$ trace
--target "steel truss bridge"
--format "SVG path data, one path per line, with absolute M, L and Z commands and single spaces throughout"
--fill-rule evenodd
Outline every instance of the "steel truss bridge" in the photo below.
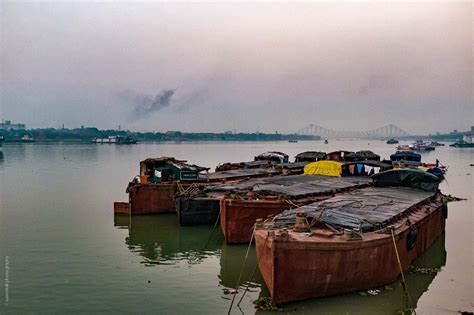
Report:
M 393 124 L 391 124 L 371 130 L 365 131 L 338 131 L 325 128 L 314 124 L 311 124 L 297 131 L 296 134 L 302 135 L 319 136 L 322 138 L 367 138 L 371 139 L 392 138 L 398 138 L 409 137 L 410 134 L 398 127 Z

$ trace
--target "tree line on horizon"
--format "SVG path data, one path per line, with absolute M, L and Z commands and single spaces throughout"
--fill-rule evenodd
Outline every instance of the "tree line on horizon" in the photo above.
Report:
M 101 130 L 95 127 L 82 127 L 73 129 L 59 128 L 44 128 L 20 130 L 8 130 L 0 129 L 0 135 L 3 136 L 5 141 L 21 141 L 22 136 L 27 135 L 33 138 L 37 141 L 49 141 L 53 142 L 66 141 L 90 142 L 95 138 L 106 138 L 110 136 L 131 136 L 140 141 L 196 141 L 200 140 L 209 141 L 277 141 L 300 140 L 320 140 L 320 136 L 300 135 L 295 134 L 265 133 L 258 132 L 252 133 L 240 133 L 224 132 L 220 133 L 206 132 L 185 132 L 177 131 L 155 132 L 138 132 L 126 130 L 115 130 L 111 129 L 105 130 Z

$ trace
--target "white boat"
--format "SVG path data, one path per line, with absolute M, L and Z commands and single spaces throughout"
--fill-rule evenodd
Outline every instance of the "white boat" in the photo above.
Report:
M 20 140 L 23 142 L 35 142 L 36 140 L 31 136 L 27 134 L 26 134 L 22 136 Z
M 95 138 L 91 141 L 94 143 L 98 143 L 117 144 L 133 144 L 137 143 L 137 140 L 134 138 L 130 136 L 124 136 L 126 137 L 120 136 L 109 136 L 106 138 Z

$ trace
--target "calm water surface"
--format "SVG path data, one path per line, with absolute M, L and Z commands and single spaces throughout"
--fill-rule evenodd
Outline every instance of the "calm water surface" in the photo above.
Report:
M 162 215 L 127 218 L 113 216 L 113 201 L 127 201 L 126 185 L 138 172 L 138 162 L 144 158 L 168 155 L 187 160 L 192 163 L 213 168 L 221 162 L 251 160 L 254 155 L 269 150 L 283 151 L 292 156 L 307 150 L 331 151 L 338 149 L 354 150 L 369 149 L 387 158 L 395 149 L 381 141 L 335 140 L 326 145 L 321 142 L 212 143 L 208 142 L 192 143 L 141 144 L 129 146 L 78 144 L 7 144 L 3 146 L 3 157 L 0 161 L 0 313 L 66 313 L 89 312 L 120 313 L 183 313 L 222 314 L 228 311 L 231 296 L 224 294 L 224 289 L 235 287 L 247 246 L 225 246 L 219 228 L 211 236 L 212 226 L 180 228 L 175 215 Z M 424 267 L 441 267 L 442 271 L 431 275 L 408 275 L 408 287 L 418 313 L 455 313 L 459 310 L 473 310 L 473 197 L 474 150 L 446 147 L 422 155 L 425 162 L 434 162 L 436 158 L 449 166 L 447 177 L 441 186 L 443 192 L 469 199 L 466 201 L 450 203 L 446 231 L 415 264 Z M 399 281 L 376 296 L 363 296 L 357 293 L 284 305 L 283 311 L 308 314 L 395 314 L 404 306 Z M 241 285 L 251 285 L 239 308 L 233 308 L 234 314 L 252 314 L 256 312 L 251 301 L 268 294 L 260 274 L 251 277 L 256 263 L 255 253 L 252 247 Z

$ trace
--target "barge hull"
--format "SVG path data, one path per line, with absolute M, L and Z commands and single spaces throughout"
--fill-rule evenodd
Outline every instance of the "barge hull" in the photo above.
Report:
M 232 244 L 249 243 L 252 238 L 254 225 L 257 219 L 263 219 L 263 220 L 276 215 L 290 208 L 290 204 L 283 200 L 249 200 L 227 199 L 222 199 L 220 207 L 220 220 L 221 228 L 227 244 Z M 326 199 L 331 197 L 332 195 L 326 195 L 304 201 L 298 201 L 301 203 L 308 203 Z
M 227 244 L 249 243 L 252 237 L 254 225 L 257 219 L 266 219 L 268 216 L 275 215 L 289 208 L 289 205 L 285 202 L 280 200 L 274 201 L 267 201 L 263 200 L 259 201 L 251 200 L 222 199 L 220 209 L 220 220 L 221 228 Z
M 211 225 L 215 224 L 219 215 L 220 207 L 220 199 L 214 198 L 203 198 L 197 197 L 193 198 L 183 197 L 177 197 L 176 200 L 176 208 L 178 213 L 180 225 L 182 226 L 205 225 Z
M 317 237 L 305 238 L 313 240 L 306 241 L 300 237 L 293 238 L 291 232 L 289 238 L 280 238 L 275 236 L 275 232 L 261 229 L 256 231 L 256 241 L 257 257 L 261 256 L 259 266 L 262 275 L 275 303 L 280 304 L 294 301 L 340 294 L 380 287 L 395 280 L 400 274 L 400 268 L 398 264 L 391 234 L 380 234 L 373 232 L 365 235 L 363 241 L 342 241 Z M 397 247 L 403 270 L 407 270 L 412 262 L 431 245 L 444 230 L 445 225 L 446 205 L 439 201 L 435 208 L 425 205 L 421 209 L 408 215 L 418 232 L 414 247 L 410 250 L 407 249 L 407 237 L 409 233 L 409 227 L 404 224 L 394 230 Z
M 177 191 L 177 187 L 176 183 L 161 183 L 159 184 L 147 184 L 134 186 L 129 189 L 129 202 L 131 215 L 151 214 L 162 213 L 176 213 L 174 196 Z

